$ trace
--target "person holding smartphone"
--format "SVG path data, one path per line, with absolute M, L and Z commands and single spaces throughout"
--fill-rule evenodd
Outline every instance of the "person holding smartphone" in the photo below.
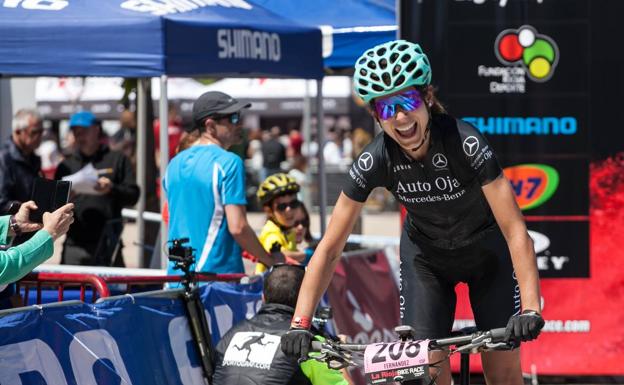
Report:
M 46 212 L 43 216 L 43 223 L 35 223 L 30 221 L 29 216 L 30 211 L 38 209 L 33 201 L 24 202 L 15 215 L 0 216 L 0 244 L 5 245 L 10 244 L 13 238 L 24 233 L 36 232 L 30 239 L 19 245 L 0 250 L 0 292 L 4 291 L 6 285 L 20 279 L 34 268 L 52 256 L 54 249 L 54 241 L 66 233 L 73 222 L 73 204 L 69 203 L 52 212 Z

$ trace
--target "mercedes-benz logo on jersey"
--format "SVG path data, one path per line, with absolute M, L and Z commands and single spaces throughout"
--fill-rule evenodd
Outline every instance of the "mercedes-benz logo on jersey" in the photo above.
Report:
M 435 167 L 439 169 L 445 168 L 446 167 L 448 163 L 447 159 L 444 155 L 440 153 L 437 153 L 433 155 L 432 162 L 434 166 Z
M 477 152 L 479 148 L 479 140 L 474 136 L 468 136 L 463 142 L 463 149 L 466 154 L 466 155 L 471 156 L 475 155 Z
M 372 168 L 373 164 L 373 158 L 371 153 L 367 152 L 363 153 L 362 153 L 358 159 L 358 167 L 363 171 L 368 171 Z

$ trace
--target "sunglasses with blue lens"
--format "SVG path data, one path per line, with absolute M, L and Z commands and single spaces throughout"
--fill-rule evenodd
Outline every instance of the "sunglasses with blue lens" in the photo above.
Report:
M 218 120 L 227 118 L 231 124 L 237 124 L 240 122 L 241 116 L 240 112 L 234 112 L 236 113 L 225 115 L 216 115 L 215 114 L 214 119 Z
M 424 103 L 421 94 L 416 90 L 407 90 L 405 91 L 390 97 L 375 100 L 373 103 L 377 116 L 382 120 L 387 120 L 393 118 L 397 112 L 397 106 L 401 108 L 405 112 L 415 111 L 417 109 Z

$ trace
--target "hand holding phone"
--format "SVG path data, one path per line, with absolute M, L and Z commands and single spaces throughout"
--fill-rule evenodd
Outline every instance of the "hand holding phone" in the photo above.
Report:
M 36 178 L 33 188 L 32 198 L 36 206 L 36 209 L 30 211 L 29 218 L 31 222 L 38 223 L 42 223 L 43 219 L 43 214 L 46 212 L 53 212 L 68 203 L 71 189 L 71 181 L 59 181 L 40 178 Z

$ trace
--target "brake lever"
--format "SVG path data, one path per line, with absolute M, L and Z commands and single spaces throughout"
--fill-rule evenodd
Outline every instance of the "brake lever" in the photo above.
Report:
M 489 350 L 506 351 L 515 349 L 515 348 L 514 344 L 506 342 L 491 343 L 491 342 L 485 344 L 486 349 Z
M 360 366 L 352 360 L 349 352 L 342 349 L 337 345 L 327 341 L 322 343 L 321 351 L 309 357 L 318 361 L 326 363 L 330 367 L 337 370 L 351 366 Z

